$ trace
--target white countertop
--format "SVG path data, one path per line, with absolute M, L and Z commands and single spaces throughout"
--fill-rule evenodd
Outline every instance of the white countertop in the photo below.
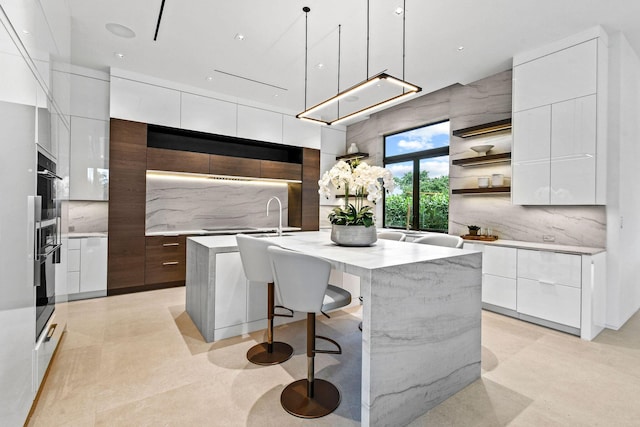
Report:
M 562 245 L 550 243 L 527 242 L 521 241 L 505 240 L 499 239 L 495 241 L 464 240 L 466 245 L 467 243 L 474 244 L 480 244 L 496 246 L 509 247 L 524 249 L 539 250 L 563 253 L 585 255 L 592 255 L 603 252 L 607 249 L 603 248 L 599 248 L 580 246 Z
M 379 239 L 375 244 L 369 247 L 349 247 L 339 246 L 330 241 L 330 232 L 323 230 L 319 231 L 294 233 L 288 236 L 276 237 L 263 237 L 266 239 L 285 248 L 308 253 L 309 248 L 313 248 L 313 254 L 335 262 L 343 263 L 367 269 L 374 269 L 406 264 L 440 260 L 474 253 L 468 250 L 416 244 Z M 210 249 L 222 252 L 227 252 L 237 247 L 235 236 L 205 236 L 201 237 L 190 237 L 189 239 Z
M 65 237 L 73 239 L 74 238 L 100 237 L 108 237 L 108 233 L 106 232 L 70 232 L 62 235 L 63 239 Z
M 264 233 L 275 232 L 277 228 L 271 227 L 265 227 L 261 228 L 255 227 L 248 227 L 243 229 L 239 227 L 229 229 L 209 230 L 200 229 L 182 230 L 170 230 L 146 232 L 145 236 L 159 236 L 198 235 L 208 236 L 215 235 L 233 235 L 241 233 L 253 234 L 256 233 Z M 283 232 L 289 232 L 300 231 L 301 229 L 297 227 L 282 227 Z
M 510 247 L 523 249 L 540 250 L 563 253 L 586 255 L 592 255 L 606 251 L 606 249 L 604 248 L 569 245 L 562 245 L 553 243 L 535 242 L 519 241 L 513 240 L 499 239 L 495 241 L 464 240 L 465 244 L 482 244 L 506 247 Z M 401 232 L 406 234 L 409 236 L 421 236 L 431 234 L 430 232 L 413 230 L 392 229 L 380 228 L 377 232 L 386 231 Z

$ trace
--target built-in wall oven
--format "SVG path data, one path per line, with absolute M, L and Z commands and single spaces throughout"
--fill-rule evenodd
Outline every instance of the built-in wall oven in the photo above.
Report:
M 34 285 L 36 289 L 36 331 L 35 339 L 38 339 L 55 309 L 55 264 L 60 262 L 60 250 L 61 246 L 60 231 L 60 205 L 56 195 L 57 181 L 61 179 L 56 174 L 56 166 L 55 161 L 38 152 L 37 189 L 37 195 L 34 208 L 35 223 L 34 244 L 35 259 L 34 268 Z

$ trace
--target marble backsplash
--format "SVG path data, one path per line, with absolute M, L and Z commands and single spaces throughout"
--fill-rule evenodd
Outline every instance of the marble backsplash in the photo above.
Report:
M 63 214 L 62 221 L 63 219 L 62 229 L 65 230 L 68 225 L 68 232 L 82 233 L 103 232 L 108 232 L 108 201 L 63 201 L 62 203 L 68 207 L 68 219 Z M 67 224 L 64 223 L 67 219 Z
M 463 86 L 458 84 L 421 96 L 402 104 L 372 115 L 369 119 L 347 127 L 347 147 L 354 141 L 362 151 L 370 153 L 369 164 L 382 165 L 384 135 L 449 119 L 451 123 L 451 129 L 458 129 L 511 117 L 512 71 L 508 70 Z M 597 247 L 606 247 L 606 211 L 604 206 L 513 206 L 509 195 L 451 195 L 449 209 L 449 234 L 468 234 L 467 225 L 476 225 L 486 228 L 491 228 L 493 233 L 504 239 L 537 242 L 542 242 L 544 236 L 552 236 L 557 244 Z M 512 143 L 511 133 L 507 132 L 466 139 L 452 137 L 450 144 L 450 160 L 476 156 L 469 148 L 474 145 L 487 144 L 495 145 L 491 153 L 510 152 Z M 510 164 L 464 167 L 450 165 L 450 188 L 476 187 L 478 177 L 502 173 L 506 184 L 510 184 L 511 168 Z M 381 202 L 376 209 L 378 227 L 383 225 Z
M 266 205 L 271 196 L 277 196 L 282 201 L 282 226 L 288 226 L 288 188 L 286 183 L 255 182 L 184 177 L 148 176 L 147 177 L 146 232 L 158 232 L 178 230 L 190 230 L 220 227 L 278 227 L 278 203 L 274 200 L 270 206 L 270 214 L 266 217 Z

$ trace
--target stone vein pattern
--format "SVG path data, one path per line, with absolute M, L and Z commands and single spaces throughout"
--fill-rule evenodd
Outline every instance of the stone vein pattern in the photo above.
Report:
M 313 254 L 331 261 L 336 270 L 360 277 L 363 306 L 361 401 L 361 420 L 363 426 L 398 426 L 407 424 L 480 377 L 481 347 L 481 256 L 479 252 L 394 241 L 380 240 L 373 246 L 364 248 L 339 247 L 330 242 L 328 231 L 294 233 L 290 236 L 264 238 L 285 248 Z M 187 245 L 187 312 L 204 309 L 205 316 L 211 317 L 213 302 L 206 308 L 199 305 L 211 295 L 211 276 L 216 271 L 191 265 L 196 261 L 204 262 L 193 250 L 224 252 L 237 249 L 234 236 L 189 237 Z M 192 317 L 204 335 L 208 325 L 198 313 Z M 198 283 L 191 283 L 197 277 Z
M 278 227 L 278 204 L 275 200 L 271 203 L 269 216 L 266 215 L 266 205 L 271 196 L 277 196 L 282 201 L 282 226 L 288 226 L 288 192 L 286 184 L 276 183 L 266 183 L 205 179 L 176 179 L 147 177 L 146 232 L 157 232 L 177 230 L 192 230 L 217 227 Z
M 102 201 L 64 201 L 63 204 L 68 206 L 68 219 L 69 231 L 78 233 L 95 232 L 107 232 L 108 228 L 108 202 Z M 66 219 L 63 214 L 63 221 Z M 66 225 L 63 222 L 63 227 Z
M 508 70 L 466 85 L 456 84 L 372 115 L 368 120 L 347 127 L 347 146 L 354 141 L 361 150 L 370 153 L 369 164 L 382 165 L 384 135 L 450 119 L 452 130 L 458 129 L 511 117 L 512 71 Z M 604 206 L 515 206 L 508 195 L 452 195 L 450 201 L 449 233 L 457 235 L 467 234 L 467 226 L 472 224 L 492 229 L 493 233 L 504 239 L 537 242 L 542 242 L 544 234 L 555 236 L 555 244 L 596 247 L 606 247 L 606 214 Z M 450 160 L 476 156 L 469 148 L 474 145 L 491 144 L 495 146 L 490 153 L 511 152 L 512 138 L 508 132 L 465 139 L 451 136 Z M 477 177 L 490 176 L 495 173 L 504 175 L 506 184 L 510 184 L 511 168 L 509 164 L 471 167 L 450 166 L 450 188 L 477 187 Z M 377 225 L 382 226 L 382 203 L 377 206 Z
M 363 379 L 368 377 L 368 389 L 362 386 L 363 425 L 382 426 L 405 425 L 425 411 L 434 407 L 478 378 L 481 371 L 481 344 L 480 340 L 481 316 L 481 257 L 477 254 L 378 269 L 372 276 L 370 286 L 363 280 L 362 293 L 370 305 L 364 304 L 363 327 Z M 424 286 L 416 287 L 415 282 L 419 282 Z

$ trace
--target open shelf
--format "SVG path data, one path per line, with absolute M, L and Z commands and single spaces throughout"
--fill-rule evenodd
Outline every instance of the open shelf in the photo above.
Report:
M 368 158 L 370 154 L 366 153 L 358 152 L 356 153 L 347 154 L 339 156 L 338 157 L 337 155 L 336 160 L 343 160 L 348 162 L 352 160 Z
M 452 164 L 455 165 L 464 167 L 471 166 L 475 166 L 498 163 L 509 163 L 511 160 L 511 152 L 507 152 L 505 153 L 493 154 L 468 158 L 458 159 L 452 160 Z
M 479 194 L 500 193 L 508 193 L 512 190 L 510 186 L 502 186 L 500 187 L 476 188 L 452 189 L 452 194 Z
M 460 129 L 452 131 L 452 135 L 457 137 L 466 138 L 488 134 L 496 132 L 505 131 L 510 130 L 512 126 L 511 123 L 511 118 L 501 120 L 492 122 L 470 127 Z

